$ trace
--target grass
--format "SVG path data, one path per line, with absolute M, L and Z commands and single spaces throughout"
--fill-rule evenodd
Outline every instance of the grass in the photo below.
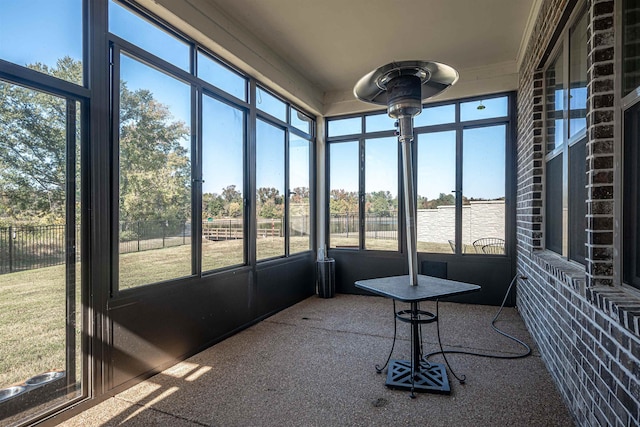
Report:
M 0 275 L 0 388 L 21 383 L 33 376 L 52 370 L 65 370 L 66 334 L 65 265 L 56 266 Z M 191 275 L 191 245 L 185 245 L 120 255 L 120 285 L 122 289 Z M 242 264 L 242 239 L 216 242 L 203 242 L 203 271 L 218 269 L 230 265 Z M 284 245 L 282 238 L 268 238 L 258 240 L 258 247 L 263 258 L 282 255 Z M 292 237 L 290 244 L 292 254 L 309 249 L 309 239 L 304 237 Z M 81 354 L 79 347 L 81 323 L 78 319 L 76 335 L 77 355 Z M 77 307 L 81 307 L 78 286 Z
M 52 370 L 65 370 L 65 338 L 65 265 L 39 269 L 12 273 L 0 276 L 0 388 L 19 383 L 35 375 Z M 124 289 L 191 275 L 191 245 L 184 245 L 161 249 L 123 254 L 119 257 L 120 267 L 120 288 Z M 202 271 L 209 271 L 232 265 L 242 264 L 242 239 L 216 242 L 203 241 Z M 284 248 L 283 238 L 267 237 L 257 240 L 257 248 L 260 259 L 282 256 Z M 448 244 L 419 242 L 418 251 L 452 253 Z M 368 249 L 396 251 L 397 240 L 370 240 Z M 309 249 L 309 240 L 305 237 L 292 237 L 290 243 L 291 254 Z M 352 238 L 332 237 L 332 246 L 349 246 L 358 243 Z M 81 322 L 77 321 L 76 343 L 79 347 Z M 78 286 L 77 301 L 80 308 Z M 78 346 L 77 355 L 81 354 Z

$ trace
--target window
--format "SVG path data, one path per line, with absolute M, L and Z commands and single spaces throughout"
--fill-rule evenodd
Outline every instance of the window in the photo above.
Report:
M 83 0 L 60 0 L 55 2 L 47 0 L 33 0 L 28 2 L 22 1 L 6 1 L 2 3 L 0 18 L 0 58 L 14 63 L 83 86 L 83 69 L 81 65 L 83 61 Z
M 365 249 L 398 251 L 398 142 L 396 137 L 385 137 L 387 138 L 366 139 L 365 144 Z
M 120 91 L 111 94 L 115 104 L 113 131 L 118 172 L 113 184 L 118 203 L 114 216 L 114 276 L 118 277 L 112 296 L 151 284 L 171 282 L 239 267 L 252 263 L 309 251 L 312 245 L 311 218 L 313 196 L 311 191 L 314 120 L 309 114 L 272 94 L 267 88 L 225 65 L 193 42 L 129 6 L 111 1 L 109 5 L 109 38 L 113 59 L 113 87 Z M 249 119 L 254 108 L 258 119 Z M 249 81 L 256 91 L 249 95 Z M 247 241 L 255 235 L 255 246 Z M 251 221 L 254 206 L 256 217 Z
M 191 90 L 190 86 L 129 56 L 122 54 L 120 72 L 118 152 L 119 175 L 118 184 L 119 209 L 118 213 L 119 269 L 119 290 L 191 275 L 191 246 L 187 240 L 191 227 L 191 195 L 190 116 Z M 179 245 L 179 250 L 167 250 Z
M 242 110 L 203 94 L 202 107 L 202 236 L 201 262 L 202 272 L 231 266 L 245 264 L 245 230 L 244 175 L 245 115 Z
M 359 172 L 360 168 L 359 155 L 359 141 L 346 141 L 330 144 L 329 151 L 330 182 L 329 187 L 329 223 L 330 237 L 329 241 L 330 247 L 339 247 L 358 248 L 360 240 L 359 189 Z
M 418 134 L 417 145 L 417 196 L 417 247 L 419 252 L 429 252 L 448 253 L 455 252 L 456 223 L 456 130 Z
M 202 79 L 220 89 L 241 100 L 246 101 L 247 95 L 247 83 L 245 78 L 220 63 L 205 53 L 198 50 L 197 75 Z
M 0 295 L 0 353 L 0 390 L 16 392 L 12 398 L 4 395 L 0 403 L 0 425 L 10 425 L 72 401 L 83 394 L 83 349 L 81 337 L 83 331 L 81 273 L 82 268 L 81 245 L 82 172 L 81 161 L 82 108 L 78 101 L 55 93 L 54 87 L 49 94 L 0 80 L 0 195 L 0 273 L 2 277 L 2 291 Z M 16 384 L 38 384 L 31 388 Z
M 190 46 L 179 38 L 149 21 L 136 14 L 129 9 L 122 6 L 111 0 L 109 3 L 109 31 L 114 34 L 136 45 L 171 64 L 180 68 L 186 71 L 190 71 Z
M 634 29 L 638 26 L 637 14 L 640 7 L 640 2 L 636 0 L 625 0 L 623 4 L 623 23 L 624 27 L 623 54 L 623 95 L 627 95 L 623 100 L 624 109 L 623 166 L 622 179 L 623 183 L 622 220 L 622 257 L 623 283 L 640 289 L 640 199 L 639 195 L 640 187 L 640 150 L 639 146 L 640 136 L 640 106 L 638 95 L 640 80 L 640 33 Z
M 311 173 L 310 163 L 311 157 L 311 141 L 290 133 L 289 152 L 289 216 L 289 245 L 291 254 L 307 251 L 311 248 L 311 230 L 312 226 L 311 221 L 310 179 Z
M 545 84 L 546 166 L 545 179 L 545 248 L 585 265 L 586 213 L 586 138 L 587 26 L 587 17 L 584 12 L 575 22 L 561 39 L 558 51 L 544 72 Z
M 507 166 L 509 162 L 509 130 L 511 125 L 510 96 L 492 95 L 482 99 L 475 99 L 424 107 L 422 113 L 414 119 L 415 133 L 413 155 L 415 167 L 417 247 L 419 252 L 458 254 L 505 255 L 507 235 Z M 375 250 L 400 250 L 398 234 L 404 229 L 404 221 L 397 217 L 400 190 L 398 141 L 393 127 L 394 121 L 384 113 L 353 117 L 328 119 L 329 165 L 329 189 L 330 217 L 328 226 L 330 247 Z
M 263 120 L 258 120 L 256 134 L 256 196 L 257 260 L 278 257 L 285 255 L 284 217 L 285 177 L 285 131 Z

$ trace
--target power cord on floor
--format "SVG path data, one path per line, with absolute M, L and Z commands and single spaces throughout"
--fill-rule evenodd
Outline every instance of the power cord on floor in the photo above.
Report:
M 509 339 L 513 340 L 521 346 L 525 348 L 526 351 L 520 354 L 514 355 L 502 355 L 481 353 L 459 350 L 444 350 L 441 342 L 439 321 L 436 323 L 438 344 L 439 344 L 440 351 L 430 353 L 422 357 L 426 360 L 435 355 L 442 354 L 446 364 L 456 379 L 462 384 L 465 382 L 465 375 L 461 378 L 456 375 L 447 361 L 446 354 L 462 354 L 497 359 L 517 359 L 527 357 L 531 354 L 531 347 L 521 340 L 501 330 L 494 325 L 500 315 L 505 305 L 511 290 L 519 277 L 526 280 L 527 278 L 523 276 L 516 275 L 511 282 L 507 290 L 501 305 L 498 311 L 491 322 L 491 326 L 495 331 Z M 439 306 L 439 300 L 436 300 L 436 316 L 438 316 Z

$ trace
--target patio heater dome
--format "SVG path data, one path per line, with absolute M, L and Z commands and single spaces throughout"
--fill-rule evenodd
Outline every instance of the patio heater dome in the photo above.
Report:
M 447 89 L 457 81 L 459 76 L 455 69 L 445 64 L 431 61 L 410 60 L 389 63 L 374 70 L 362 77 L 354 87 L 354 94 L 357 99 L 374 104 L 387 105 L 389 115 L 395 119 L 403 115 L 410 115 L 414 116 L 421 113 L 421 101 L 436 95 Z

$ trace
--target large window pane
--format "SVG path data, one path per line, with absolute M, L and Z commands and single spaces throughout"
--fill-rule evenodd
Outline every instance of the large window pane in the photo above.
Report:
M 584 14 L 580 20 L 572 30 L 570 36 L 570 64 L 569 69 L 570 73 L 569 100 L 569 137 L 585 131 L 586 127 L 587 93 L 587 14 Z
M 622 15 L 623 28 L 621 32 L 623 41 L 622 42 L 622 96 L 626 95 L 640 86 L 640 33 L 637 29 L 640 22 L 638 17 L 640 8 L 640 0 L 623 0 Z
M 284 219 L 285 171 L 285 131 L 258 119 L 257 123 L 256 146 L 256 187 L 257 191 L 256 198 L 257 233 L 256 251 L 258 259 L 262 259 L 283 256 L 285 252 L 285 244 L 283 224 Z
M 13 425 L 80 396 L 82 392 L 82 322 L 80 248 L 81 177 L 80 172 L 80 105 L 74 101 L 0 81 L 0 217 L 0 390 L 16 393 L 9 397 L 3 394 L 0 400 L 0 425 Z
M 287 107 L 285 103 L 268 92 L 259 87 L 257 89 L 257 94 L 256 105 L 259 110 L 263 111 L 280 120 L 286 123 L 287 119 L 286 115 Z
M 414 118 L 414 126 L 416 127 L 437 125 L 451 123 L 455 122 L 455 103 L 446 105 L 431 107 L 425 107 L 419 115 Z
M 330 220 L 329 228 L 330 232 L 330 244 L 331 248 L 340 247 L 359 248 L 359 213 L 358 209 L 359 189 L 359 143 L 355 141 L 330 144 L 330 192 L 329 196 Z
M 190 101 L 191 87 L 132 58 L 122 54 L 119 114 L 120 125 L 119 130 L 119 285 L 120 289 L 187 276 L 191 274 L 191 171 L 190 148 Z
M 460 104 L 460 120 L 464 121 L 503 117 L 507 116 L 508 112 L 508 97 L 493 98 L 476 101 L 465 102 Z
M 358 134 L 362 132 L 362 117 L 355 117 L 353 118 L 337 119 L 328 121 L 328 137 L 334 137 L 338 136 L 354 134 Z
M 380 114 L 365 116 L 365 132 L 369 133 L 373 132 L 393 130 L 395 129 L 394 122 L 395 124 L 395 120 L 389 117 L 386 112 Z
M 418 135 L 417 170 L 417 249 L 421 252 L 451 253 L 455 251 L 455 205 L 456 199 L 454 190 L 456 186 L 456 132 L 452 130 Z
M 130 42 L 172 64 L 186 71 L 190 71 L 190 46 L 164 30 L 135 14 L 129 10 L 119 5 L 112 0 L 109 3 L 109 31 L 114 34 Z
M 224 66 L 209 56 L 199 51 L 198 53 L 197 72 L 198 77 L 210 83 L 220 89 L 242 100 L 246 101 L 246 92 L 247 84 L 246 79 L 235 72 Z
M 505 171 L 506 125 L 500 125 L 473 129 L 464 129 L 463 134 L 463 167 L 462 200 L 463 204 L 462 215 L 462 244 L 467 245 L 473 245 L 475 253 L 504 254 L 505 226 Z
M 291 124 L 296 128 L 301 131 L 311 135 L 312 133 L 311 127 L 313 123 L 313 119 L 312 119 L 303 113 L 299 111 L 294 108 L 291 108 Z
M 365 145 L 365 249 L 398 250 L 398 217 L 397 213 L 398 203 L 398 140 L 394 136 L 389 138 L 367 139 Z
M 3 1 L 0 7 L 0 58 L 81 85 L 83 81 L 82 64 L 83 39 L 82 0 L 43 0 L 15 1 Z
M 245 118 L 244 112 L 236 108 L 207 96 L 203 96 L 202 121 L 202 180 L 202 272 L 244 263 L 244 203 L 243 198 L 244 178 L 243 157 Z
M 548 153 L 563 145 L 565 131 L 563 117 L 564 104 L 563 99 L 564 95 L 563 72 L 562 62 L 563 58 L 561 50 L 556 59 L 545 73 L 546 97 L 546 118 L 545 122 L 547 131 L 546 133 L 547 151 Z
M 289 186 L 290 190 L 289 199 L 289 218 L 290 254 L 310 250 L 310 236 L 312 226 L 310 220 L 310 151 L 311 145 L 310 141 L 291 135 L 289 146 Z

